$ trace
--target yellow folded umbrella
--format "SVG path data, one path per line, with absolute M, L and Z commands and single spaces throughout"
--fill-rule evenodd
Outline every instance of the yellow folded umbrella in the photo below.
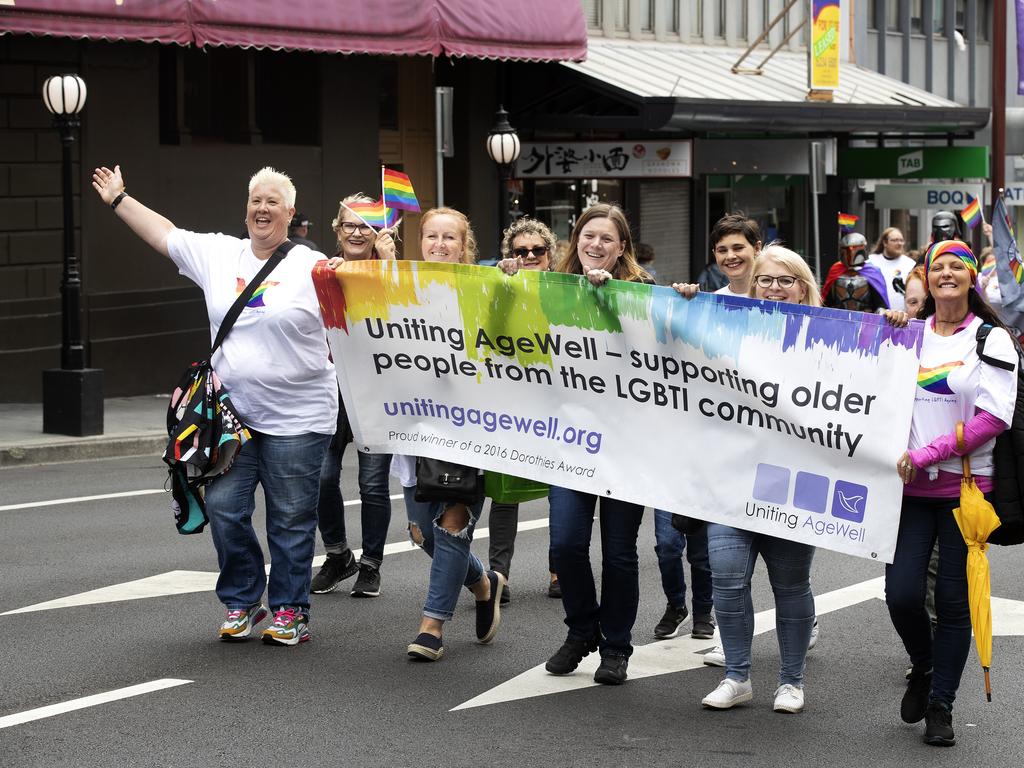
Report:
M 962 459 L 964 477 L 961 484 L 960 505 L 953 513 L 968 549 L 967 560 L 967 575 L 971 621 L 980 662 L 984 672 L 986 698 L 991 702 L 991 685 L 989 672 L 992 654 L 992 629 L 990 567 L 986 552 L 990 535 L 1001 523 L 993 507 L 984 497 L 971 474 L 968 456 L 964 455 Z M 963 434 L 963 422 L 957 424 L 957 438 L 959 451 L 964 451 Z

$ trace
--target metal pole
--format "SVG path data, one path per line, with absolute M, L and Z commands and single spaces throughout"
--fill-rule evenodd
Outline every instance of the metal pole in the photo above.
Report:
M 999 190 L 1005 188 L 1005 140 L 1006 78 L 1007 62 L 1006 57 L 1007 35 L 1006 29 L 1007 17 L 1007 3 L 1003 0 L 995 0 L 994 7 L 992 31 L 992 164 L 991 172 L 993 203 Z
M 81 296 L 81 282 L 77 258 L 74 247 L 74 215 L 72 191 L 72 169 L 71 148 L 74 141 L 74 129 L 79 121 L 72 118 L 57 118 L 62 146 L 63 241 L 64 251 L 61 291 L 62 295 L 62 330 L 61 367 L 66 370 L 80 370 L 85 368 L 85 354 L 81 334 L 80 302 Z
M 444 95 L 440 89 L 435 89 L 435 131 L 436 153 L 436 207 L 444 207 L 444 167 L 443 162 L 444 156 L 443 135 L 444 131 L 443 106 Z

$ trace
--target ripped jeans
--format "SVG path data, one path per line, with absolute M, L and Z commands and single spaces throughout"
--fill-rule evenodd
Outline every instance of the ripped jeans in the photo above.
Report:
M 426 601 L 423 610 L 424 616 L 442 621 L 451 620 L 462 586 L 468 587 L 479 582 L 485 571 L 481 562 L 470 550 L 473 532 L 482 512 L 483 500 L 469 508 L 470 517 L 467 527 L 457 534 L 452 534 L 438 525 L 444 509 L 442 502 L 420 502 L 415 499 L 415 487 L 403 488 L 411 539 L 432 558 Z M 419 530 L 421 541 L 414 534 L 414 528 Z

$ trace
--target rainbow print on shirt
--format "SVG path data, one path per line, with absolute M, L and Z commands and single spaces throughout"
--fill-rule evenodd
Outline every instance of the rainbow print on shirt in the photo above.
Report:
M 256 308 L 265 307 L 264 298 L 265 292 L 270 288 L 279 284 L 279 281 L 264 281 L 255 291 L 252 297 L 246 304 L 246 308 Z M 248 283 L 240 277 L 236 277 L 236 297 L 242 293 Z
M 919 367 L 918 380 L 918 386 L 934 394 L 954 394 L 948 383 L 949 374 L 958 367 L 963 365 L 963 361 L 957 360 L 934 367 L 928 368 L 923 366 Z

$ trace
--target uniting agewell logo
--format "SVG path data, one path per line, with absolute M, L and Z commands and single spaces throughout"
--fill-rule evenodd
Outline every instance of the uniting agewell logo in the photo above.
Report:
M 794 508 L 818 514 L 825 514 L 827 510 L 831 517 L 862 524 L 866 509 L 868 490 L 866 486 L 838 479 L 833 485 L 829 477 L 797 470 L 793 485 L 792 504 Z M 789 503 L 792 471 L 788 468 L 770 464 L 760 463 L 757 468 L 753 492 L 753 499 L 771 504 L 782 505 Z

